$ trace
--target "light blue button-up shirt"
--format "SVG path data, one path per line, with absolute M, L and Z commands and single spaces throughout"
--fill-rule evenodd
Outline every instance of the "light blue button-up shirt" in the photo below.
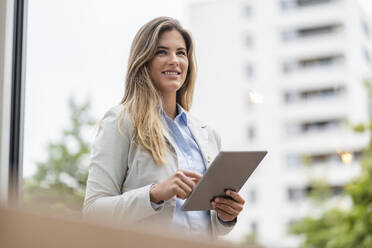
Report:
M 206 168 L 200 149 L 187 125 L 187 114 L 180 105 L 177 105 L 178 113 L 174 120 L 170 119 L 163 111 L 163 116 L 166 121 L 170 135 L 174 140 L 175 148 L 178 160 L 178 168 L 197 172 L 204 175 Z M 176 208 L 173 220 L 173 224 L 176 230 L 187 231 L 188 233 L 206 236 L 210 233 L 210 211 L 181 211 L 181 207 L 185 200 L 177 198 L 176 201 Z

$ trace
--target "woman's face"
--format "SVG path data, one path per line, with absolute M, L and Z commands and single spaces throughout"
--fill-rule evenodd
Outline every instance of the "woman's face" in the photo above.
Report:
M 176 30 L 164 31 L 160 36 L 157 49 L 155 57 L 150 61 L 149 65 L 149 69 L 150 75 L 156 86 L 159 89 L 163 96 L 167 96 L 174 95 L 182 86 L 185 81 L 187 75 L 188 65 L 188 60 L 186 46 L 185 42 L 182 35 Z

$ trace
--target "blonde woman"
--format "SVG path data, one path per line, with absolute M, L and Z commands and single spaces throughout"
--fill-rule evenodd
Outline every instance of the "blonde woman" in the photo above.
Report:
M 220 149 L 220 139 L 217 133 L 206 124 L 196 119 L 186 111 L 190 110 L 195 82 L 195 69 L 194 48 L 191 36 L 176 20 L 166 17 L 159 17 L 145 24 L 137 33 L 132 44 L 128 65 L 124 96 L 120 104 L 107 111 L 100 124 L 92 148 L 89 173 L 84 204 L 84 214 L 93 216 L 103 214 L 124 223 L 146 223 L 161 224 L 177 231 L 208 236 L 223 235 L 232 230 L 243 207 L 244 201 L 238 193 L 231 191 L 226 192 L 230 199 L 219 197 L 212 202 L 213 211 L 194 211 L 184 212 L 179 209 Z

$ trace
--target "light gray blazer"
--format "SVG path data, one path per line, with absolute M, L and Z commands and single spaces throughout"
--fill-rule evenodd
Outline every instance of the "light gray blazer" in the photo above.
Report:
M 101 216 L 125 223 L 151 223 L 171 227 L 176 204 L 176 197 L 169 200 L 158 210 L 154 210 L 150 202 L 150 189 L 152 184 L 160 183 L 175 173 L 178 168 L 177 155 L 173 152 L 168 152 L 165 165 L 156 165 L 151 155 L 140 146 L 133 142 L 133 126 L 128 115 L 124 115 L 121 123 L 122 133 L 118 131 L 118 119 L 122 105 L 117 105 L 109 110 L 105 115 L 98 129 L 92 146 L 86 192 L 83 209 L 84 216 Z M 199 121 L 188 114 L 188 125 L 195 139 L 199 146 L 207 167 L 218 153 L 220 149 L 220 136 L 205 124 Z M 226 234 L 232 230 L 232 226 L 223 225 L 217 218 L 216 212 L 212 210 L 210 215 L 213 236 Z M 167 139 L 174 150 L 173 141 L 167 133 Z

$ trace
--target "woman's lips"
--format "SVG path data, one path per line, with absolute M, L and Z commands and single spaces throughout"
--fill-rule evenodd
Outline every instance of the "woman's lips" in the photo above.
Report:
M 163 75 L 168 78 L 178 78 L 181 74 L 180 72 L 174 71 L 166 71 L 162 72 Z

